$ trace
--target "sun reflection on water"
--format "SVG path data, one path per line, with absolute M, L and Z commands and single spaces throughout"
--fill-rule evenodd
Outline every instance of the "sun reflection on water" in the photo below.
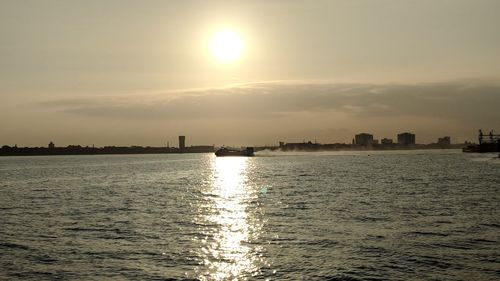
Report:
M 242 280 L 258 273 L 262 260 L 259 248 L 251 243 L 259 236 L 262 221 L 256 218 L 255 209 L 253 204 L 258 196 L 256 189 L 248 184 L 248 172 L 251 159 L 244 157 L 229 157 L 227 158 L 214 158 L 212 165 L 213 172 L 211 186 L 204 191 L 205 205 L 201 209 L 201 221 L 204 226 L 203 237 L 201 237 L 201 254 L 204 269 L 200 269 L 199 278 L 203 280 L 230 280 L 235 279 Z

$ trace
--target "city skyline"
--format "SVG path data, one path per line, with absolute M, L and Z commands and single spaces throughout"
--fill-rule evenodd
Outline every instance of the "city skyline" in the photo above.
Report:
M 316 138 L 313 140 L 304 138 L 302 141 L 297 142 L 281 140 L 274 144 L 258 145 L 253 145 L 259 147 L 280 147 L 285 144 L 325 144 L 327 145 L 336 144 L 362 146 L 367 146 L 378 145 L 382 146 L 387 145 L 432 145 L 436 144 L 447 145 L 464 145 L 478 143 L 474 141 L 466 141 L 461 143 L 452 141 L 451 136 L 445 136 L 439 137 L 434 141 L 428 143 L 418 142 L 416 140 L 416 134 L 409 132 L 402 132 L 397 134 L 395 138 L 391 138 L 390 136 L 381 137 L 376 139 L 374 134 L 365 132 L 361 132 L 354 135 L 351 142 L 319 143 Z M 252 144 L 239 145 L 213 144 L 189 143 L 185 135 L 179 135 L 177 138 L 177 144 L 168 140 L 160 146 L 143 145 L 117 145 L 111 144 L 100 146 L 77 143 L 66 145 L 57 145 L 51 140 L 47 146 L 34 146 L 34 148 L 43 148 L 45 147 L 50 149 L 59 148 L 68 148 L 75 147 L 90 148 L 123 147 L 170 148 L 183 150 L 187 148 L 213 147 L 246 147 Z M 0 144 L 2 148 L 12 148 L 23 147 L 16 144 L 12 145 L 6 144 Z M 494 130 L 491 130 L 489 134 L 493 134 Z M 488 138 L 488 134 L 483 137 Z
M 182 135 L 178 136 L 178 146 L 170 146 L 169 142 L 164 146 L 139 146 L 135 145 L 127 146 L 122 146 L 110 145 L 99 147 L 100 146 L 78 145 L 58 146 L 52 141 L 45 147 L 21 147 L 16 145 L 12 146 L 6 145 L 0 146 L 0 156 L 22 156 L 57 155 L 93 155 L 116 154 L 174 154 L 197 153 L 215 153 L 216 156 L 255 156 L 254 152 L 262 151 L 271 152 L 288 152 L 292 151 L 303 152 L 350 151 L 375 150 L 411 150 L 434 149 L 461 149 L 464 151 L 476 150 L 485 152 L 498 146 L 498 139 L 499 135 L 490 134 L 484 137 L 480 130 L 479 139 L 479 145 L 469 143 L 457 144 L 452 143 L 450 136 L 445 136 L 432 143 L 425 144 L 417 143 L 415 134 L 408 132 L 404 132 L 397 135 L 397 142 L 392 139 L 384 138 L 380 140 L 374 138 L 374 134 L 364 133 L 360 133 L 355 135 L 351 143 L 319 143 L 316 141 L 288 142 L 280 141 L 277 145 L 255 146 L 242 146 L 240 147 L 228 145 L 214 145 L 186 144 L 186 136 Z

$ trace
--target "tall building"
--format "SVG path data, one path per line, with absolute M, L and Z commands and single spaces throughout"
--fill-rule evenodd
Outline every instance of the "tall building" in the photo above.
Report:
M 355 135 L 355 143 L 356 145 L 367 146 L 371 145 L 374 143 L 373 136 L 372 134 L 365 133 L 362 133 Z
M 55 148 L 55 144 L 51 141 L 48 145 L 49 150 L 50 149 L 54 149 Z
M 184 150 L 185 148 L 185 136 L 179 136 L 179 149 Z
M 415 134 L 407 132 L 396 135 L 398 136 L 397 137 L 399 146 L 400 145 L 415 145 Z

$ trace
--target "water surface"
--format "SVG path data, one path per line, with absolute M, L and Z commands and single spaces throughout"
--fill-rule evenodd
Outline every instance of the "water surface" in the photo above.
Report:
M 494 155 L 480 155 L 438 150 L 429 151 L 308 153 L 288 154 L 260 153 L 259 157 L 216 158 L 210 154 L 19 157 L 0 157 L 0 279 L 69 280 L 137 279 L 142 280 L 264 280 L 500 280 L 500 161 L 493 159 Z

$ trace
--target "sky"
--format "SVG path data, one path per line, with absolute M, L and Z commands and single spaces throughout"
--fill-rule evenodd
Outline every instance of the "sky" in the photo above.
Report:
M 478 128 L 500 130 L 500 31 L 500 0 L 461 0 L 243 1 L 73 1 L 0 0 L 0 145 L 45 146 L 51 141 L 60 147 L 72 144 L 91 145 L 177 145 L 177 135 L 187 135 L 187 145 L 276 145 L 278 141 L 295 142 L 312 140 L 324 143 L 348 142 L 359 132 L 373 133 L 375 138 L 396 138 L 397 133 L 408 131 L 415 133 L 417 143 L 436 142 L 438 137 L 451 136 L 453 142 L 476 141 Z M 209 46 L 214 34 L 221 30 L 232 30 L 242 42 L 241 56 L 229 63 L 221 62 L 211 54 Z

